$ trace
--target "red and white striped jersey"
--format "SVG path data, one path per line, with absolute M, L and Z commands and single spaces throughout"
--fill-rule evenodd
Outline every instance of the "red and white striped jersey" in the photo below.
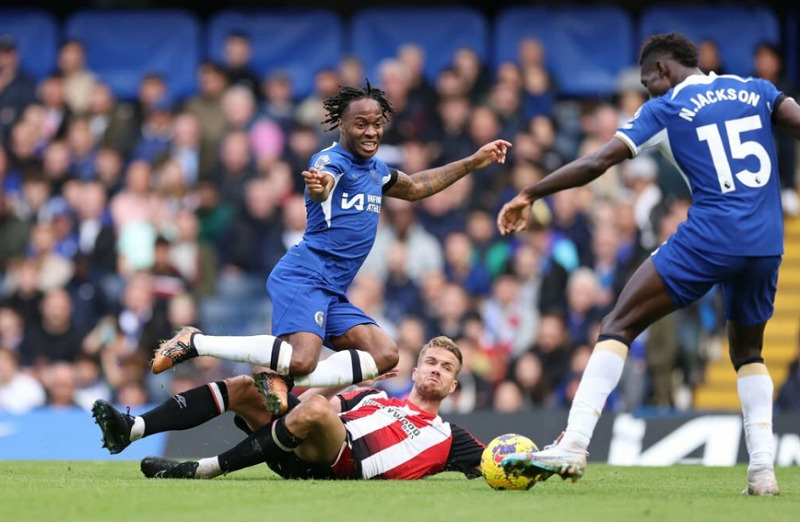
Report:
M 364 389 L 339 395 L 342 405 L 342 411 L 340 415 L 348 434 L 348 440 L 358 476 L 365 479 L 377 478 L 392 479 L 417 479 L 447 470 L 457 470 L 472 476 L 479 463 L 484 445 L 465 430 L 442 420 L 439 416 L 422 411 L 408 401 L 388 397 L 385 392 L 372 389 Z

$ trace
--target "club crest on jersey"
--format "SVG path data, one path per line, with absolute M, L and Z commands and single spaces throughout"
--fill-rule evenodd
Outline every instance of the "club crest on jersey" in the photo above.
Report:
M 317 311 L 314 316 L 315 322 L 319 325 L 317 326 L 323 327 L 324 325 L 324 313 L 321 311 Z
M 324 170 L 326 165 L 327 165 L 332 162 L 331 161 L 330 157 L 327 155 L 322 155 L 317 158 L 317 159 L 314 164 L 314 167 L 319 170 Z

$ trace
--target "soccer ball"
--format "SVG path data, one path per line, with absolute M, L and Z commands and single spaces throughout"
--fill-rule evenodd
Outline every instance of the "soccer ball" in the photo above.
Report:
M 497 490 L 525 490 L 530 488 L 536 483 L 536 478 L 520 476 L 507 475 L 501 464 L 504 458 L 513 453 L 538 451 L 536 444 L 528 438 L 518 434 L 505 434 L 495 438 L 487 445 L 482 454 L 481 463 L 481 471 L 488 485 Z

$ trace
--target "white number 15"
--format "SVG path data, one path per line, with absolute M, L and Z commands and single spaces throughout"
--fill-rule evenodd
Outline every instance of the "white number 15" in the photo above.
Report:
M 759 162 L 759 169 L 755 172 L 748 170 L 741 170 L 735 174 L 736 179 L 747 187 L 758 188 L 766 185 L 770 177 L 772 168 L 771 161 L 766 149 L 759 143 L 755 141 L 741 141 L 741 133 L 762 128 L 761 116 L 755 115 L 748 117 L 725 121 L 725 128 L 732 159 L 743 159 L 749 156 L 755 156 Z M 707 143 L 718 178 L 722 193 L 734 191 L 735 187 L 730 163 L 726 154 L 721 135 L 717 124 L 709 124 L 696 129 L 699 140 Z

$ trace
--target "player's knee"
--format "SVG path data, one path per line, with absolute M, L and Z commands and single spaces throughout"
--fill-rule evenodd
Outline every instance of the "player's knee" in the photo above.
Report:
M 312 372 L 316 368 L 318 361 L 317 354 L 307 354 L 296 350 L 292 357 L 290 368 L 291 375 L 306 375 Z
M 313 395 L 296 408 L 297 417 L 297 421 L 307 425 L 317 424 L 332 413 L 332 409 L 327 399 L 320 395 Z

